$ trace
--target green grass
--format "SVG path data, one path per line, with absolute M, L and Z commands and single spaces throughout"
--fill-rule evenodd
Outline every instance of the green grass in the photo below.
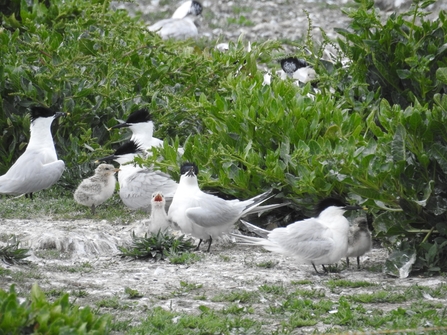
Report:
M 81 206 L 76 203 L 73 198 L 73 191 L 55 186 L 49 189 L 37 192 L 34 195 L 33 200 L 23 197 L 6 197 L 5 195 L 0 203 L 0 216 L 4 219 L 21 219 L 25 220 L 34 219 L 73 220 L 85 219 L 106 220 L 115 224 L 129 224 L 133 222 L 147 218 L 149 214 L 139 211 L 129 211 L 124 205 L 116 192 L 113 197 L 97 208 L 96 214 L 92 215 L 88 207 Z

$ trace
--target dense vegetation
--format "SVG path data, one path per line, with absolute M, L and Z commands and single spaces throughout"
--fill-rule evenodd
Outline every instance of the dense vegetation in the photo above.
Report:
M 105 315 L 100 317 L 96 315 L 89 307 L 81 308 L 69 302 L 69 297 L 68 292 L 53 302 L 49 302 L 37 284 L 33 284 L 30 297 L 20 303 L 14 284 L 8 293 L 0 289 L 0 334 L 50 334 L 54 335 L 63 334 L 88 334 L 93 335 L 108 334 L 110 331 L 110 315 Z
M 310 37 L 306 43 L 315 55 L 301 54 L 318 72 L 318 92 L 309 84 L 301 87 L 273 76 L 272 85 L 263 85 L 263 73 L 257 69 L 259 61 L 270 64 L 281 51 L 279 43 L 272 41 L 253 43 L 251 52 L 247 52 L 242 42 L 233 45 L 226 54 L 214 50 L 212 42 L 205 43 L 164 41 L 144 28 L 143 24 L 123 11 L 110 11 L 108 1 L 54 1 L 48 3 L 35 1 L 32 6 L 16 1 L 5 7 L 0 34 L 0 128 L 0 174 L 5 173 L 27 145 L 29 124 L 28 106 L 42 104 L 71 114 L 54 125 L 56 148 L 68 167 L 59 185 L 72 189 L 84 175 L 91 173 L 94 159 L 103 156 L 121 141 L 122 135 L 107 129 L 136 109 L 146 106 L 152 111 L 156 124 L 156 136 L 166 139 L 164 148 L 154 153 L 153 160 L 143 163 L 154 164 L 178 179 L 178 164 L 181 159 L 194 161 L 200 166 L 200 184 L 230 196 L 246 198 L 273 186 L 279 192 L 278 199 L 292 201 L 293 208 L 307 214 L 312 204 L 326 195 L 336 195 L 367 205 L 374 218 L 375 233 L 390 248 L 403 252 L 405 257 L 417 256 L 414 268 L 434 273 L 447 270 L 447 58 L 447 21 L 443 12 L 432 22 L 424 19 L 424 10 L 432 1 L 415 1 L 408 12 L 381 20 L 371 0 L 358 0 L 358 7 L 346 12 L 353 20 L 349 29 L 339 31 L 341 38 L 315 46 Z M 320 60 L 324 47 L 329 44 L 341 51 L 333 64 Z M 184 157 L 178 158 L 176 148 L 179 144 L 185 148 Z M 396 252 L 396 259 L 402 259 L 402 253 Z

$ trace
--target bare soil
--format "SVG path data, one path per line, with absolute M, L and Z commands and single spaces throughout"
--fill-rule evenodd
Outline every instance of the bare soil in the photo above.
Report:
M 133 320 L 134 326 L 144 319 L 149 309 L 159 306 L 175 312 L 199 313 L 198 307 L 203 305 L 219 311 L 229 306 L 231 302 L 212 299 L 236 291 L 257 291 L 260 285 L 279 285 L 289 288 L 297 281 L 310 280 L 303 288 L 325 291 L 325 297 L 336 302 L 342 295 L 367 292 L 378 288 L 343 289 L 331 290 L 325 284 L 330 279 L 345 279 L 353 281 L 364 281 L 379 284 L 379 289 L 386 287 L 403 287 L 416 284 L 435 287 L 446 280 L 442 277 L 397 279 L 385 275 L 380 271 L 387 254 L 383 248 L 374 249 L 362 258 L 362 269 L 357 269 L 354 258 L 350 268 L 346 269 L 345 264 L 340 264 L 340 272 L 323 275 L 317 275 L 311 266 L 295 264 L 293 260 L 267 252 L 259 248 L 236 245 L 228 238 L 213 244 L 210 254 L 199 250 L 200 260 L 192 264 L 176 265 L 166 261 L 136 261 L 120 257 L 117 246 L 130 242 L 132 230 L 141 235 L 145 230 L 145 222 L 137 222 L 131 225 L 116 225 L 106 221 L 84 220 L 62 221 L 40 220 L 0 220 L 0 236 L 15 233 L 23 246 L 31 248 L 29 265 L 0 265 L 15 274 L 1 278 L 0 288 L 7 290 L 11 284 L 16 284 L 18 289 L 24 293 L 28 292 L 35 281 L 49 296 L 68 291 L 78 304 L 95 308 L 105 300 L 115 299 L 120 306 L 99 308 L 101 312 L 115 314 L 115 320 Z M 282 303 L 278 301 L 270 301 L 262 297 L 259 301 L 249 304 L 256 312 L 249 317 L 256 318 L 266 318 L 266 306 Z M 265 333 L 269 333 L 280 327 L 280 320 L 271 319 L 265 326 Z M 320 324 L 314 327 L 298 329 L 300 334 L 317 330 L 323 331 L 327 325 Z M 125 292 L 126 287 L 136 290 L 143 296 L 138 299 L 132 299 Z M 380 308 L 386 311 L 406 304 L 381 304 Z M 194 288 L 189 291 L 182 283 Z M 442 299 L 442 303 L 447 304 L 447 299 Z

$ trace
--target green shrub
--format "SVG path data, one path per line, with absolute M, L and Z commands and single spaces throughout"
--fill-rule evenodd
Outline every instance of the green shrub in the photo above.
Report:
M 165 258 L 171 255 L 180 255 L 189 251 L 195 248 L 194 241 L 188 237 L 188 239 L 183 235 L 176 237 L 167 232 L 160 231 L 156 233 L 145 234 L 145 237 L 139 237 L 133 234 L 131 244 L 128 246 L 118 246 L 118 248 L 121 252 L 121 257 L 131 257 L 137 259 L 153 259 L 157 261 Z
M 70 303 L 68 293 L 51 303 L 47 301 L 44 294 L 35 283 L 32 288 L 30 297 L 20 303 L 13 284 L 8 293 L 0 289 L 0 333 L 5 334 L 52 334 L 56 335 L 63 334 L 109 334 L 110 317 L 106 315 L 99 317 L 92 312 L 89 307 L 81 308 Z

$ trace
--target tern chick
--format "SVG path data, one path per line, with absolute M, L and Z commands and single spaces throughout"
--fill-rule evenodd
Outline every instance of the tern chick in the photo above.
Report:
M 315 265 L 322 265 L 325 272 L 327 271 L 324 265 L 334 264 L 347 254 L 348 242 L 349 221 L 342 215 L 348 210 L 354 210 L 363 208 L 357 205 L 352 206 L 346 205 L 338 199 L 328 198 L 320 202 L 317 207 L 318 216 L 295 222 L 285 227 L 276 228 L 270 231 L 259 228 L 253 229 L 254 225 L 242 220 L 242 223 L 262 237 L 255 237 L 245 236 L 238 234 L 233 235 L 242 242 L 240 244 L 261 246 L 267 250 L 295 258 L 300 263 L 309 264 L 313 265 L 314 269 L 318 273 Z
M 184 163 L 181 167 L 181 175 L 179 184 L 168 212 L 168 217 L 173 225 L 178 225 L 182 232 L 193 236 L 200 239 L 197 250 L 204 239 L 209 241 L 207 252 L 209 252 L 212 242 L 212 240 L 230 231 L 241 217 L 252 211 L 263 202 L 269 199 L 271 191 L 268 191 L 248 200 L 243 201 L 225 200 L 216 196 L 208 194 L 200 190 L 197 179 L 198 169 L 194 163 Z
M 116 182 L 114 174 L 120 169 L 116 169 L 112 164 L 101 164 L 95 169 L 95 173 L 93 176 L 83 180 L 74 193 L 74 198 L 77 203 L 90 207 L 92 214 L 95 214 L 95 208 L 103 203 L 113 195 Z
M 159 21 L 148 27 L 149 31 L 157 32 L 161 37 L 163 39 L 167 39 L 171 38 L 178 39 L 184 39 L 198 36 L 198 31 L 194 21 L 194 17 L 200 15 L 202 11 L 202 5 L 198 1 L 192 0 L 194 1 L 188 1 L 183 4 L 176 10 L 171 18 Z
M 33 193 L 50 187 L 56 183 L 60 178 L 65 168 L 65 164 L 62 160 L 58 160 L 51 132 L 51 125 L 54 120 L 66 113 L 56 112 L 44 107 L 31 107 L 30 139 L 25 151 L 9 169 L 6 174 L 0 176 L 0 194 L 17 195 L 29 194 L 31 199 Z
M 120 164 L 120 171 L 118 175 L 118 180 L 120 188 L 119 193 L 121 199 L 126 206 L 133 210 L 140 209 L 149 211 L 153 193 L 159 191 L 163 193 L 169 204 L 174 194 L 178 185 L 168 174 L 144 167 L 137 166 L 132 163 L 135 157 L 142 155 L 143 150 L 138 144 L 133 141 L 129 141 L 117 149 L 114 154 L 98 159 L 98 161 L 114 161 Z
M 158 191 L 153 193 L 151 203 L 151 212 L 149 228 L 148 232 L 156 234 L 160 231 L 164 231 L 170 227 L 165 207 L 166 202 L 164 195 Z
M 368 228 L 368 223 L 366 217 L 359 217 L 354 220 L 352 225 L 349 230 L 348 243 L 348 248 L 346 256 L 346 263 L 349 268 L 349 257 L 356 257 L 358 269 L 360 269 L 360 257 L 371 250 L 372 246 L 372 240 L 371 233 Z

